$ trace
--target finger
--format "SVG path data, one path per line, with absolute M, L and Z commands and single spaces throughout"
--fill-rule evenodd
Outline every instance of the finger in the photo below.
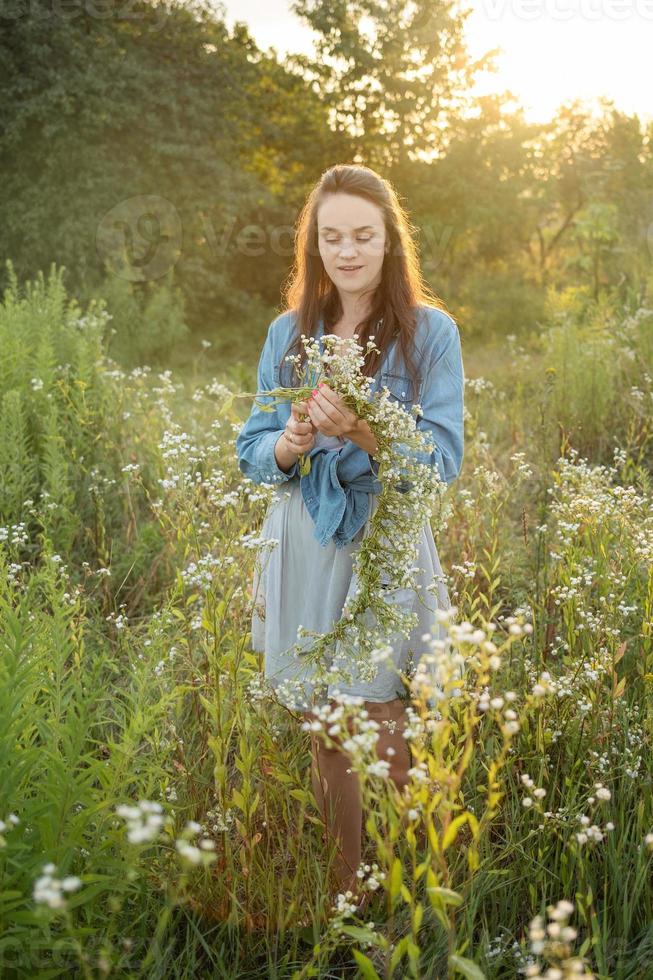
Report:
M 338 429 L 327 415 L 316 405 L 311 408 L 312 417 L 316 431 L 318 431 L 325 435 L 332 435 L 337 433 Z
M 286 425 L 285 430 L 288 437 L 295 441 L 299 439 L 304 440 L 314 437 L 314 426 L 309 422 L 296 422 L 289 420 Z
M 316 403 L 315 398 L 309 402 L 308 409 L 309 417 L 313 425 L 314 425 L 325 417 L 323 412 Z
M 298 453 L 306 452 L 312 448 L 313 442 L 313 438 L 298 437 L 296 438 L 292 438 L 289 443 L 291 449 Z
M 303 400 L 296 402 L 292 403 L 292 412 L 293 416 L 298 416 L 302 414 L 306 414 L 308 410 L 307 400 Z
M 319 421 L 323 421 L 327 419 L 333 423 L 337 423 L 338 418 L 341 414 L 337 408 L 324 396 L 320 392 L 311 400 L 316 413 L 316 417 Z
M 290 417 L 287 422 L 287 426 L 295 431 L 301 431 L 301 427 L 311 426 L 310 417 L 307 412 L 305 418 L 300 415 Z
M 320 382 L 316 390 L 327 399 L 333 401 L 339 398 L 336 392 L 332 389 L 325 383 Z
M 311 421 L 309 408 L 308 403 L 304 412 L 298 423 L 299 424 L 305 424 L 311 426 L 313 425 Z
M 324 402 L 332 404 L 335 407 L 341 409 L 344 407 L 344 402 L 339 394 L 326 384 L 318 385 L 317 390 Z

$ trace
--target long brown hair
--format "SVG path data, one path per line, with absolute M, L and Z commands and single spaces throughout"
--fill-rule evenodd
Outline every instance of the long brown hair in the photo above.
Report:
M 319 252 L 317 214 L 320 205 L 328 195 L 340 192 L 357 195 L 377 205 L 383 213 L 386 236 L 386 249 L 381 274 L 381 281 L 374 294 L 369 314 L 357 325 L 358 343 L 365 349 L 369 335 L 382 353 L 367 353 L 362 373 L 373 378 L 379 368 L 381 358 L 396 336 L 409 374 L 417 391 L 417 371 L 412 357 L 418 305 L 425 304 L 447 311 L 444 304 L 423 280 L 414 235 L 415 231 L 391 184 L 373 170 L 363 165 L 338 164 L 327 169 L 311 191 L 300 214 L 295 239 L 294 265 L 283 291 L 287 308 L 285 312 L 294 311 L 297 315 L 292 342 L 282 356 L 280 370 L 285 369 L 284 358 L 291 353 L 299 354 L 300 362 L 293 379 L 282 383 L 298 383 L 307 357 L 300 336 L 315 337 L 321 315 L 324 321 L 324 334 L 329 333 L 343 313 L 338 290 L 326 272 Z

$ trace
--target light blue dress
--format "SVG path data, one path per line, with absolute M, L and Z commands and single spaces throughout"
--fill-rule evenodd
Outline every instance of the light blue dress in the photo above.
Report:
M 311 637 L 297 638 L 298 625 L 324 634 L 330 632 L 341 618 L 345 601 L 357 591 L 357 577 L 353 568 L 353 556 L 369 529 L 369 524 L 378 503 L 378 495 L 369 492 L 369 517 L 346 547 L 338 548 L 332 540 L 325 548 L 315 539 L 313 522 L 302 497 L 299 476 L 277 487 L 260 530 L 261 538 L 277 540 L 276 546 L 262 547 L 257 556 L 253 578 L 252 649 L 264 654 L 264 673 L 279 702 L 294 710 L 309 710 L 312 705 L 323 704 L 337 693 L 359 696 L 368 701 L 385 702 L 407 694 L 406 687 L 396 670 L 382 662 L 373 681 L 363 680 L 352 671 L 352 685 L 337 680 L 326 685 L 315 683 L 315 667 L 289 649 L 298 642 L 306 648 L 316 641 Z M 417 589 L 404 589 L 392 594 L 394 602 L 400 602 L 404 609 L 417 613 L 418 621 L 408 638 L 400 634 L 387 638 L 393 649 L 393 664 L 410 678 L 419 657 L 428 650 L 421 636 L 428 631 L 437 639 L 446 638 L 446 628 L 434 619 L 435 610 L 450 608 L 449 596 L 430 524 L 427 520 L 422 531 L 416 563 L 421 570 L 417 577 Z M 343 445 L 342 439 L 317 432 L 315 444 L 331 449 Z M 341 655 L 337 644 L 334 659 Z

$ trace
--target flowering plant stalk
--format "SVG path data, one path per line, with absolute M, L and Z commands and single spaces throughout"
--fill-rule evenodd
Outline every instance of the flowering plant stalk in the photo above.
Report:
M 408 636 L 417 622 L 417 615 L 404 609 L 406 590 L 415 590 L 417 569 L 415 565 L 423 523 L 431 519 L 445 487 L 435 466 L 419 460 L 433 449 L 429 435 L 416 428 L 416 419 L 422 407 L 415 403 L 409 412 L 398 402 L 391 400 L 387 387 L 372 393 L 373 379 L 360 372 L 366 356 L 355 338 L 343 338 L 330 334 L 323 336 L 324 350 L 320 350 L 319 341 L 301 335 L 308 359 L 301 385 L 297 387 L 279 387 L 254 395 L 261 410 L 271 412 L 279 401 L 304 401 L 321 379 L 325 379 L 346 405 L 368 424 L 377 441 L 378 479 L 382 487 L 368 532 L 354 555 L 353 566 L 358 579 L 358 591 L 345 605 L 342 617 L 329 632 L 324 634 L 298 626 L 298 641 L 290 650 L 316 666 L 315 686 L 336 681 L 352 682 L 350 667 L 354 664 L 363 680 L 373 680 L 382 662 L 392 665 L 392 646 L 389 640 L 395 634 Z M 284 695 L 302 694 L 300 685 L 294 693 L 291 682 L 284 681 Z M 308 648 L 301 640 L 311 636 L 315 642 Z M 367 352 L 375 348 L 372 336 L 367 343 Z M 303 473 L 310 471 L 310 457 L 304 463 Z M 298 360 L 300 355 L 288 355 L 287 360 Z

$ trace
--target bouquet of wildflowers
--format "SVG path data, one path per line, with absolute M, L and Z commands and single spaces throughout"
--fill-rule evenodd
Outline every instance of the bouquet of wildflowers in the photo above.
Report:
M 284 401 L 300 402 L 310 397 L 313 389 L 325 380 L 349 408 L 368 424 L 377 441 L 378 479 L 383 486 L 368 531 L 354 557 L 354 567 L 359 583 L 358 591 L 345 606 L 341 620 L 326 635 L 299 626 L 298 641 L 290 650 L 316 665 L 315 685 L 341 680 L 351 684 L 351 667 L 354 662 L 362 679 L 371 680 L 376 676 L 380 662 L 391 662 L 392 647 L 387 640 L 395 634 L 409 636 L 417 621 L 417 614 L 406 611 L 398 599 L 409 589 L 415 589 L 417 569 L 415 565 L 423 523 L 435 515 L 445 486 L 436 467 L 421 460 L 433 450 L 429 435 L 416 428 L 416 418 L 422 411 L 418 403 L 408 411 L 391 399 L 387 387 L 372 393 L 373 379 L 361 372 L 366 357 L 356 338 L 342 338 L 330 333 L 324 336 L 322 350 L 317 339 L 302 334 L 301 339 L 306 351 L 306 362 L 300 385 L 296 387 L 278 387 L 255 396 L 265 395 L 266 403 L 257 402 L 262 411 L 273 411 L 276 403 Z M 310 472 L 310 458 L 300 458 L 300 473 Z M 308 649 L 300 640 L 313 636 L 314 642 Z M 370 337 L 365 351 L 378 350 Z M 286 360 L 299 362 L 299 354 L 287 356 Z M 329 664 L 331 650 L 339 651 Z

